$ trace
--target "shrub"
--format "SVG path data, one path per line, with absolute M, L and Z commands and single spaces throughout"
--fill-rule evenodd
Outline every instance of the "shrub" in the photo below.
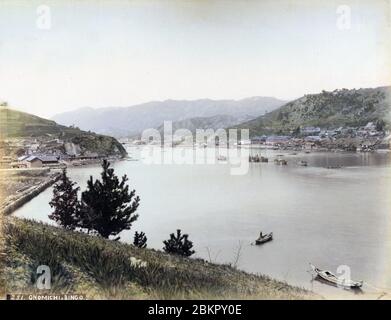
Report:
M 192 249 L 193 245 L 192 241 L 188 240 L 188 235 L 186 234 L 181 235 L 181 231 L 182 230 L 178 229 L 176 235 L 174 233 L 170 234 L 170 239 L 163 241 L 164 245 L 165 245 L 163 249 L 166 252 L 172 254 L 189 257 L 190 256 L 195 253 L 195 251 L 190 249 Z
M 136 230 L 134 237 L 134 239 L 133 244 L 137 247 L 142 248 L 146 248 L 147 246 L 147 238 L 144 232 L 140 232 L 139 234 Z

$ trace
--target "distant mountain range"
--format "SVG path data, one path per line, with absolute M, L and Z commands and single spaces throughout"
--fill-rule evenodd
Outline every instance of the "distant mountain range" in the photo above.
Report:
M 252 119 L 251 116 L 236 117 L 228 115 L 215 115 L 217 116 L 205 117 L 198 117 L 192 118 L 176 121 L 172 123 L 172 128 L 173 132 L 179 129 L 186 129 L 190 130 L 194 135 L 197 129 L 204 129 L 202 130 L 212 129 L 214 130 L 227 128 Z M 159 132 L 163 133 L 164 128 L 163 124 L 157 128 Z
M 100 154 L 125 156 L 127 154 L 122 144 L 118 142 L 115 138 L 90 132 L 83 131 L 77 128 L 60 125 L 54 121 L 45 119 L 31 114 L 15 110 L 4 106 L 0 106 L 0 140 L 10 138 L 33 138 L 58 139 L 76 145 L 81 151 L 96 152 Z
M 187 100 L 171 100 L 150 102 L 129 107 L 86 108 L 82 108 L 72 111 L 59 114 L 51 118 L 62 125 L 74 125 L 84 130 L 91 130 L 99 133 L 112 135 L 117 137 L 137 135 L 146 129 L 153 128 L 157 128 L 162 125 L 164 121 L 182 122 L 181 125 L 188 125 L 190 129 L 199 126 L 204 127 L 210 124 L 215 124 L 222 128 L 240 123 L 264 114 L 281 106 L 286 102 L 272 97 L 253 97 L 240 100 L 217 100 L 205 99 L 189 101 Z
M 249 128 L 251 136 L 267 134 L 288 134 L 299 127 L 311 126 L 315 126 L 323 128 L 336 128 L 342 126 L 348 126 L 355 127 L 362 126 L 369 122 L 385 121 L 386 128 L 390 128 L 391 122 L 391 86 L 386 87 L 354 89 L 349 90 L 347 89 L 335 90 L 330 92 L 324 91 L 318 94 L 308 94 L 296 100 L 289 102 L 273 111 L 237 126 L 237 128 Z

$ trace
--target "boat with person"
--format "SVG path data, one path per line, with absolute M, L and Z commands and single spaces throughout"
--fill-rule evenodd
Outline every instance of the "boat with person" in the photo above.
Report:
M 272 240 L 273 238 L 273 232 L 265 234 L 261 234 L 263 233 L 261 231 L 259 238 L 255 240 L 255 244 L 258 245 L 260 245 Z
M 358 281 L 350 280 L 352 279 L 347 279 L 341 276 L 337 276 L 333 273 L 327 270 L 323 270 L 318 268 L 312 264 L 310 263 L 311 270 L 316 277 L 318 277 L 326 282 L 326 283 L 344 288 L 357 289 L 363 286 L 363 280 Z

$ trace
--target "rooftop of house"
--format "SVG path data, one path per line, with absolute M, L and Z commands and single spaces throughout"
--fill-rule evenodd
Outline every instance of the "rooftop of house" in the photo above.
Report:
M 31 156 L 23 157 L 25 158 L 21 157 L 17 159 L 20 161 L 26 161 L 30 162 L 35 160 L 37 159 L 43 162 L 57 162 L 58 160 L 59 159 L 55 156 L 41 155 L 29 155 Z M 22 158 L 22 160 L 20 160 L 18 159 Z

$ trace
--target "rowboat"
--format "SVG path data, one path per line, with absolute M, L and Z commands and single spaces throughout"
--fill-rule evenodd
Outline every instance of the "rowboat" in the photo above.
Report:
M 227 161 L 227 157 L 222 155 L 219 155 L 217 158 L 218 161 Z
M 361 287 L 363 285 L 363 281 L 354 281 L 350 279 L 347 279 L 343 277 L 339 277 L 327 270 L 322 270 L 310 263 L 310 266 L 314 274 L 318 277 L 323 280 L 327 283 L 341 287 L 346 288 L 356 289 Z
M 258 245 L 260 245 L 267 242 L 272 240 L 273 238 L 273 234 L 271 231 L 271 233 L 263 235 L 263 236 L 258 238 L 258 239 L 255 240 L 255 244 Z
M 301 166 L 307 166 L 308 165 L 307 161 L 303 160 L 302 160 L 298 162 L 298 165 Z
M 287 160 L 278 158 L 276 159 L 274 159 L 274 163 L 278 165 L 287 165 Z

